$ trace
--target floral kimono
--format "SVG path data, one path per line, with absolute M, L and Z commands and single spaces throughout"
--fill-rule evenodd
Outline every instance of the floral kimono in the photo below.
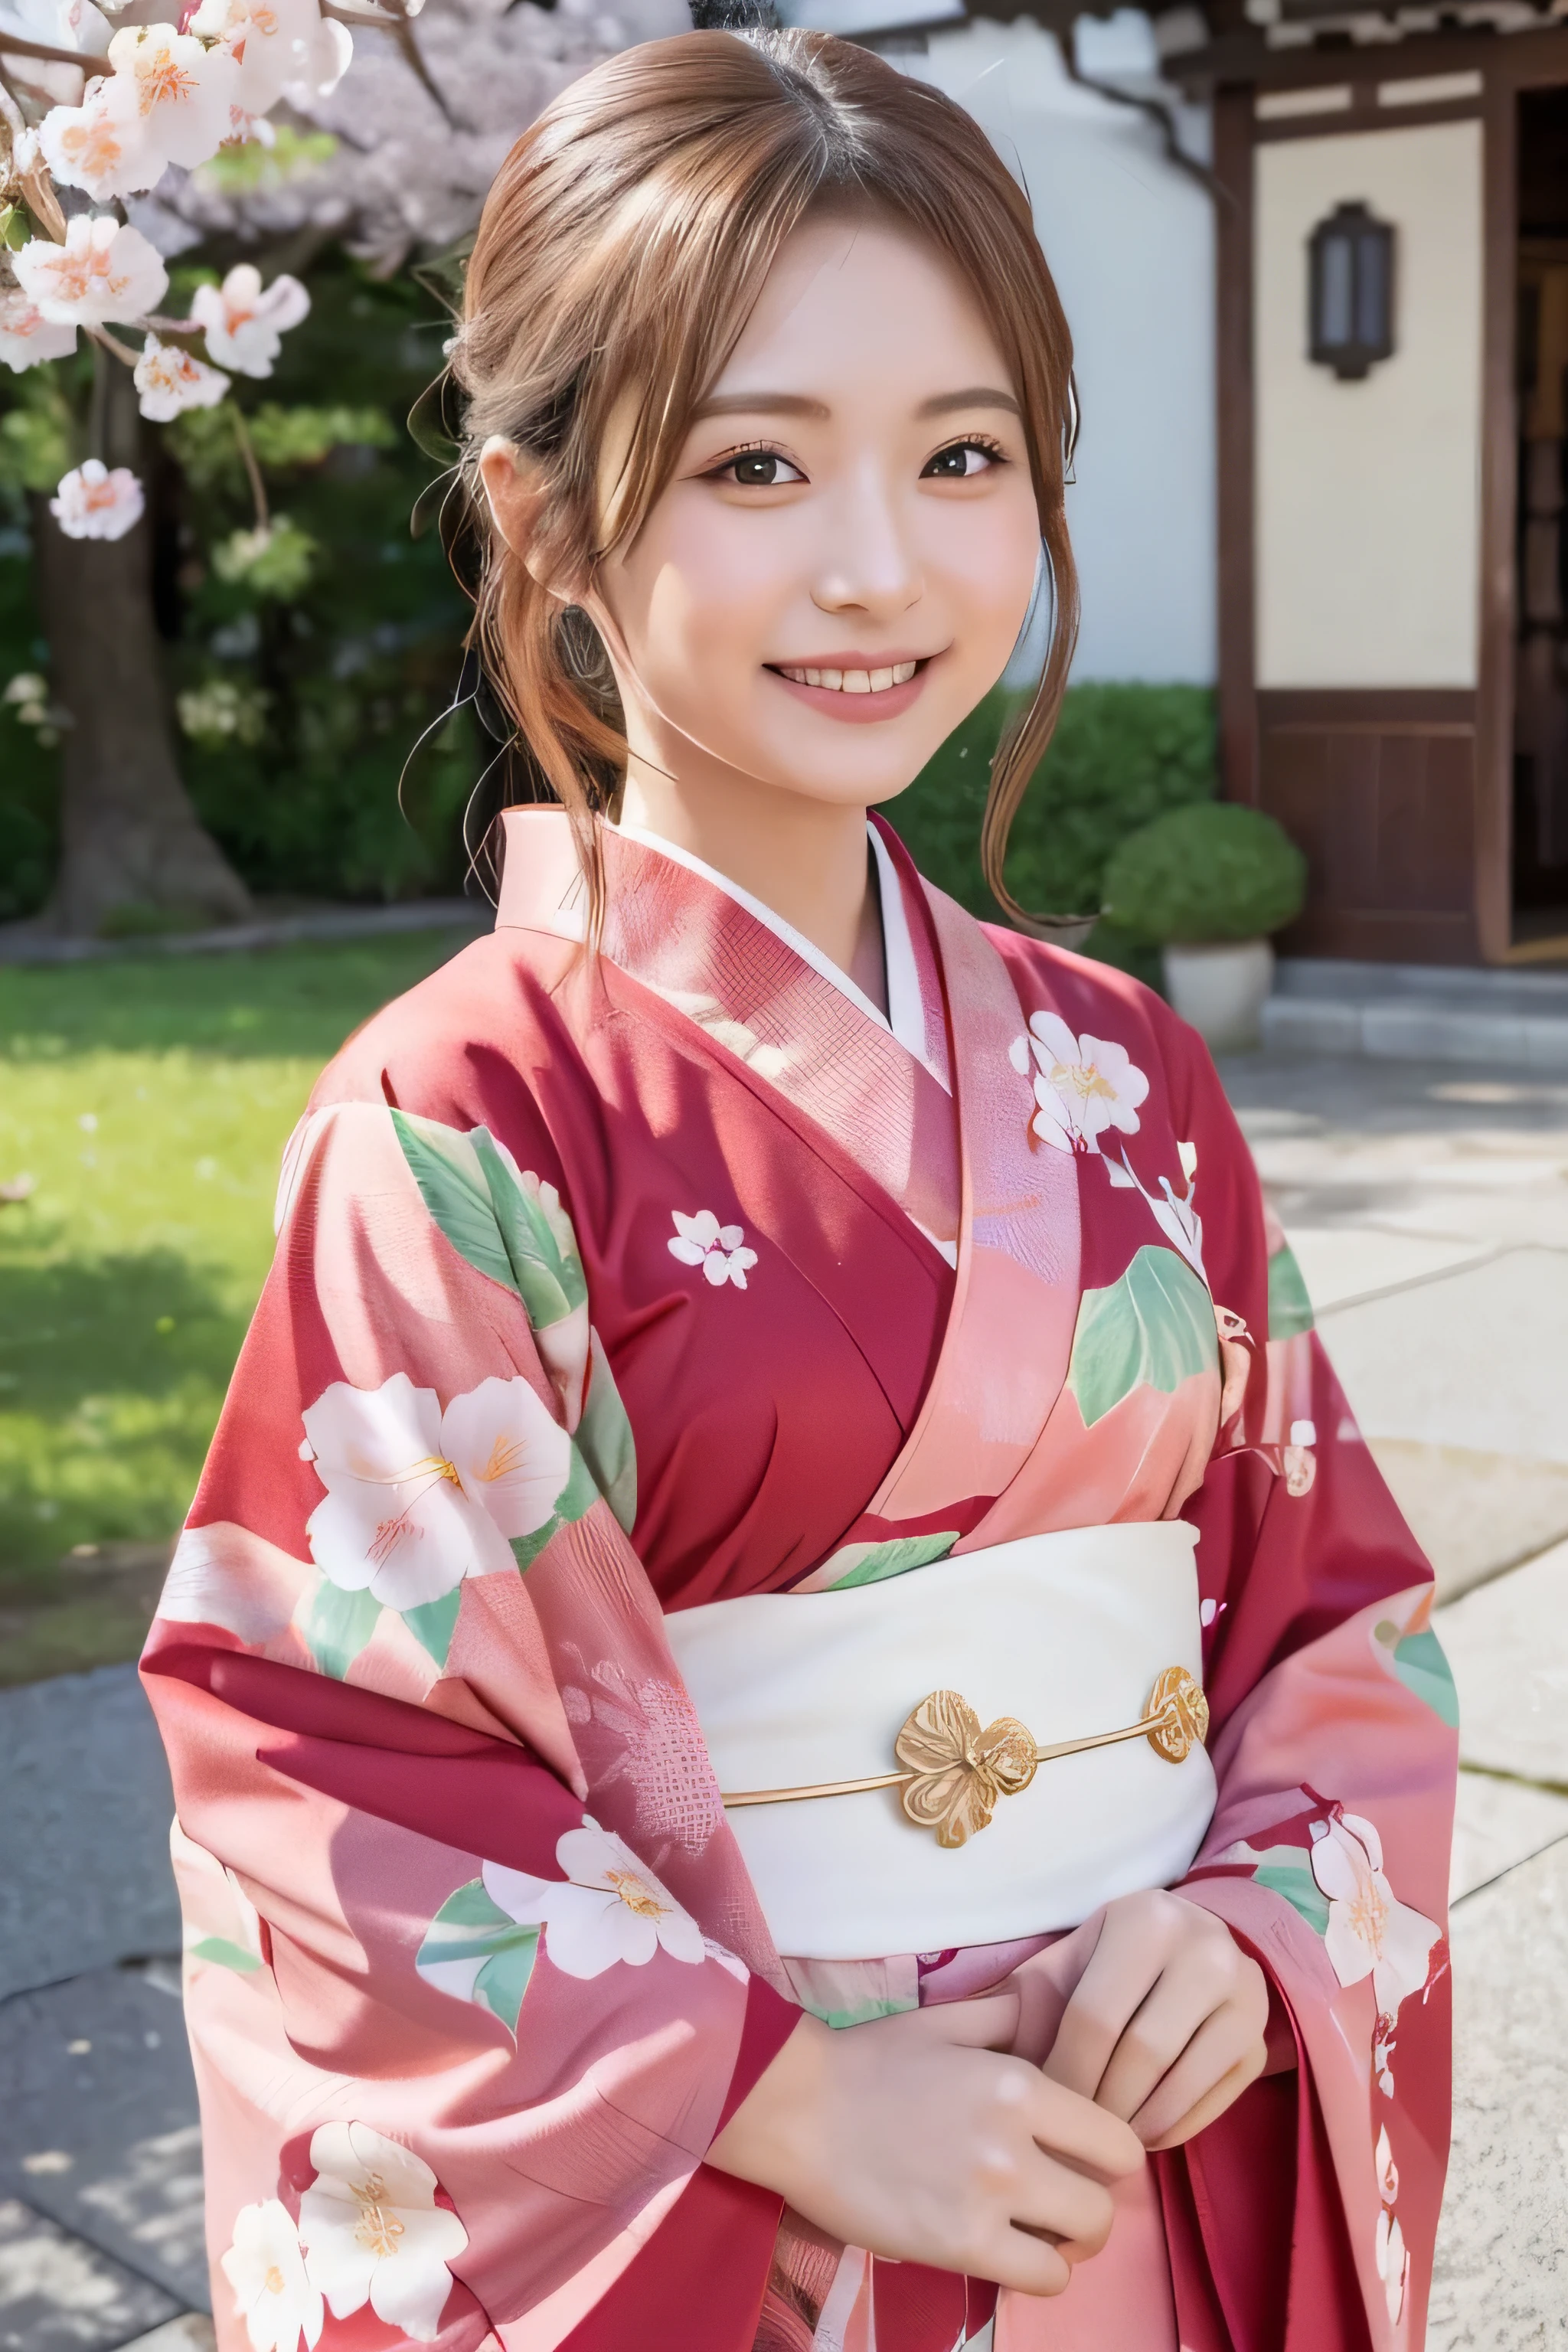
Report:
M 975 922 L 917 876 L 888 828 L 872 828 L 889 961 L 887 1020 L 805 940 L 695 859 L 644 836 L 605 833 L 609 908 L 599 955 L 582 947 L 584 890 L 564 815 L 512 812 L 497 927 L 354 1036 L 321 1082 L 282 1171 L 277 1253 L 142 1663 L 173 1764 L 190 2022 L 204 2119 L 216 2328 L 222 2352 L 439 2345 L 452 2352 L 935 2352 L 1092 2342 L 1103 2352 L 1333 2352 L 1419 2347 L 1447 2146 L 1448 2022 L 1445 1894 L 1457 1740 L 1453 1688 L 1429 1622 L 1430 1577 L 1348 1412 L 1205 1052 L 1163 1004 L 1122 974 Z M 807 2008 L 837 2026 L 984 1990 L 1051 1939 L 826 1963 L 775 1950 L 664 1629 L 670 1613 L 739 1596 L 861 1587 L 1019 1537 L 1182 1516 L 1194 1527 L 1217 1811 L 1181 1893 L 1225 1919 L 1271 1985 L 1270 2068 L 1221 2118 L 1133 2183 L 1107 2248 L 1051 2303 L 843 2246 L 704 2155 Z

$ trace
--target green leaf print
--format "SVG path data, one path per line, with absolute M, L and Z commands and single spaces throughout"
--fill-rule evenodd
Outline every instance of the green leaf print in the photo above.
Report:
M 1283 1244 L 1268 1259 L 1268 1339 L 1280 1341 L 1310 1330 L 1314 1325 L 1313 1310 L 1299 1265 L 1289 1244 Z
M 601 1499 L 601 1489 L 574 1443 L 568 1481 L 557 1498 L 552 1517 L 542 1526 L 525 1535 L 510 1539 L 510 1548 L 520 1570 L 526 1570 L 563 1526 L 582 1520 L 595 1501 Z
M 633 1432 L 605 1351 L 595 1334 L 591 1341 L 591 1358 L 587 1393 L 574 1440 L 588 1469 L 624 1531 L 630 1533 L 637 1513 L 637 1462 Z
M 303 1629 L 306 1641 L 318 1667 L 328 1675 L 341 1680 L 370 1641 L 383 1606 L 369 1590 L 345 1590 L 324 1579 L 313 1598 Z
M 263 1967 L 259 1957 L 227 1938 L 215 1936 L 202 1938 L 189 1948 L 188 1955 L 190 1958 L 222 1966 L 242 1974 L 255 1973 Z
M 440 1124 L 393 1108 L 389 1113 L 407 1165 L 414 1176 L 429 1213 L 454 1249 L 479 1272 L 517 1294 L 519 1286 L 498 1222 L 495 1207 L 471 1139 Z
M 468 1139 L 488 1190 L 498 1231 L 511 1270 L 512 1285 L 522 1297 L 533 1328 L 540 1331 L 563 1319 L 587 1302 L 587 1289 L 571 1222 L 551 1188 L 527 1173 L 521 1179 L 487 1129 L 473 1129 Z
M 1093 1425 L 1141 1385 L 1171 1394 L 1189 1377 L 1217 1367 L 1218 1350 L 1213 1303 L 1206 1286 L 1184 1258 L 1157 1245 L 1142 1246 L 1117 1284 L 1084 1293 L 1075 1332 L 1067 1384 L 1077 1400 L 1086 1429 Z
M 886 1540 L 877 1544 L 846 1546 L 838 1556 L 852 1563 L 825 1589 L 830 1591 L 849 1590 L 899 1576 L 945 1557 L 956 1543 L 959 1530 L 931 1532 L 922 1536 Z
M 538 1926 L 518 1924 L 493 1901 L 480 1878 L 460 1886 L 437 1912 L 415 1961 L 418 1972 L 438 1990 L 490 2010 L 515 2037 L 519 2012 L 537 1954 Z
M 1395 1625 L 1385 1620 L 1374 1629 L 1375 1637 L 1387 1652 L 1392 1670 L 1413 1696 L 1431 1708 L 1448 1727 L 1457 1730 L 1459 1726 L 1458 1700 L 1452 1673 L 1436 1634 L 1429 1628 L 1400 1639 Z
M 460 1606 L 462 1589 L 460 1582 L 447 1593 L 430 1602 L 411 1607 L 402 1612 L 403 1621 L 439 1669 L 445 1669 Z
M 1265 1851 L 1251 1872 L 1256 1883 L 1283 1895 L 1319 1936 L 1326 1936 L 1330 1916 L 1329 1904 L 1311 1871 L 1310 1855 L 1299 1847 L 1279 1846 Z

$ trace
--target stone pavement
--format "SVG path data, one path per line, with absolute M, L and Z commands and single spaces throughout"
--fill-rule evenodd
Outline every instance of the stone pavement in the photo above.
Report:
M 1562 2032 L 1568 1937 L 1568 1076 L 1268 1054 L 1230 1061 L 1224 1076 L 1297 1253 L 1357 1418 L 1439 1572 L 1438 1628 L 1460 1689 L 1463 1766 L 1453 1878 L 1458 2078 L 1454 2150 L 1428 2339 L 1429 2352 L 1568 2352 L 1568 2038 Z M 168 1782 L 129 1667 L 0 1693 L 0 2352 L 202 2352 L 211 2340 L 200 2248 L 199 2148 L 194 2087 L 176 2008 L 178 1932 L 167 1884 Z
M 1292 1059 L 1271 1054 L 1227 1063 L 1226 1084 L 1298 1256 L 1328 1346 L 1363 1431 L 1437 1571 L 1441 1605 L 1434 1620 L 1458 1685 L 1462 1762 L 1451 1890 L 1457 2075 L 1453 2151 L 1428 2331 L 1428 2352 L 1563 2352 L 1568 2346 L 1568 2039 L 1562 2031 L 1568 1974 L 1568 1078 L 1384 1061 Z

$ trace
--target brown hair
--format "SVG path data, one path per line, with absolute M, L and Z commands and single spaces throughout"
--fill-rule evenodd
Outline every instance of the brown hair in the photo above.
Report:
M 1006 731 L 994 761 L 980 843 L 985 878 L 1000 904 L 1027 929 L 1050 928 L 1011 898 L 1003 874 L 1010 823 L 1056 723 L 1076 635 L 1079 594 L 1062 497 L 1076 415 L 1068 330 L 1023 194 L 973 118 L 944 95 L 868 51 L 825 34 L 700 32 L 640 46 L 609 58 L 563 91 L 515 144 L 489 194 L 473 252 L 451 369 L 468 398 L 461 475 L 479 556 L 471 639 L 536 768 L 571 813 L 584 859 L 595 928 L 604 899 L 595 815 L 610 805 L 626 751 L 605 650 L 581 609 L 563 606 L 494 533 L 479 477 L 479 450 L 498 432 L 524 451 L 542 481 L 535 559 L 544 579 L 587 584 L 602 560 L 632 541 L 672 475 L 695 409 L 728 361 L 783 242 L 810 212 L 870 209 L 903 223 L 952 260 L 985 314 L 1020 400 L 1056 613 L 1050 653 L 1033 703 Z M 629 447 L 607 523 L 596 493 L 596 466 L 613 412 L 629 388 L 638 396 Z

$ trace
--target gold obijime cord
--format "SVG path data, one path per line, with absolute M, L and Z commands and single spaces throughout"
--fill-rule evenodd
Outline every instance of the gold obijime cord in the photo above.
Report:
M 905 1815 L 915 1825 L 934 1830 L 939 1845 L 957 1848 L 989 1824 L 999 1799 L 1027 1788 L 1040 1763 L 1142 1738 L 1165 1759 L 1177 1764 L 1207 1738 L 1209 1713 L 1204 1691 L 1186 1669 L 1173 1665 L 1157 1677 L 1142 1718 L 1118 1730 L 1042 1747 L 1016 1718 L 1002 1717 L 983 1730 L 976 1713 L 957 1692 L 932 1692 L 909 1715 L 893 1745 L 902 1769 L 826 1784 L 724 1793 L 721 1801 L 729 1809 L 862 1793 L 897 1787 Z

